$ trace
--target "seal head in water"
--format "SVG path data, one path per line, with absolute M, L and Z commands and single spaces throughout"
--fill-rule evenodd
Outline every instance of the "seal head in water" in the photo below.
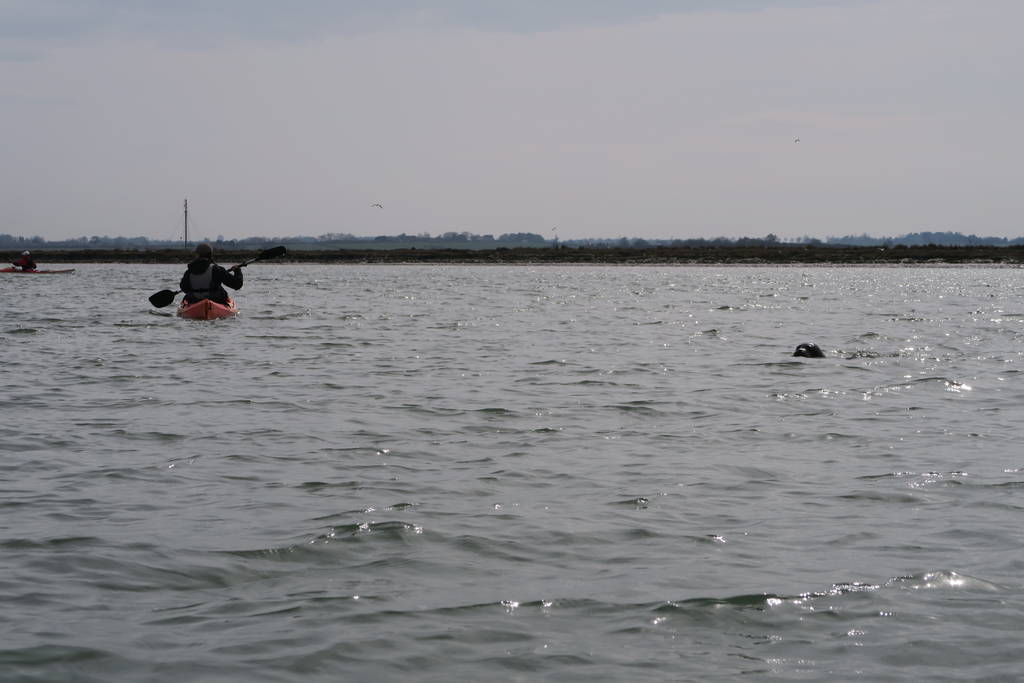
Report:
M 825 355 L 817 345 L 813 343 L 801 343 L 796 348 L 793 356 L 797 357 L 820 358 Z

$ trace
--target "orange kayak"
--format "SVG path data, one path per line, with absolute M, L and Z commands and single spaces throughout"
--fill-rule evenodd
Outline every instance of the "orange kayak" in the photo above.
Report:
M 217 303 L 208 299 L 204 299 L 191 304 L 182 301 L 177 310 L 177 315 L 183 318 L 207 320 L 230 317 L 237 315 L 238 310 L 233 299 L 229 298 L 227 305 Z

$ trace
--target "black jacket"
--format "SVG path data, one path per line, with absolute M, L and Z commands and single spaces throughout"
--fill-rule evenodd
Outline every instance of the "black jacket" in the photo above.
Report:
M 193 303 L 202 299 L 207 298 L 218 303 L 227 304 L 228 296 L 223 284 L 235 290 L 242 288 L 243 280 L 241 270 L 231 272 L 207 259 L 203 258 L 198 258 L 189 264 L 186 272 L 183 276 L 179 287 L 186 295 L 186 301 Z

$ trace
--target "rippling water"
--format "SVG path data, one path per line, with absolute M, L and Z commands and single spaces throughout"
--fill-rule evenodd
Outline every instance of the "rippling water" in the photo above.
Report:
M 1024 513 L 1021 271 L 991 268 L 328 267 L 257 264 L 249 267 L 236 320 L 183 321 L 149 308 L 147 295 L 178 282 L 180 267 L 81 265 L 74 276 L 0 278 L 0 326 L 7 391 L 0 400 L 1 677 L 5 681 L 517 681 L 730 680 L 739 677 L 821 680 L 1013 680 L 1020 666 L 1019 628 L 1024 619 L 1020 528 Z M 801 341 L 817 341 L 828 357 L 804 360 L 789 355 Z

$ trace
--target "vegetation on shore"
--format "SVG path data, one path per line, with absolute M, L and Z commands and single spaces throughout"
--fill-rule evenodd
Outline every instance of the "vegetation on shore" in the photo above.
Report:
M 258 249 L 268 244 L 284 244 L 290 251 L 439 250 L 456 250 L 539 249 L 564 247 L 590 249 L 644 249 L 656 247 L 691 248 L 770 246 L 841 247 L 946 246 L 1024 246 L 1024 238 L 986 237 L 949 231 L 941 232 L 930 231 L 909 233 L 894 237 L 873 237 L 866 234 L 820 239 L 808 236 L 784 239 L 770 233 L 762 237 L 713 237 L 656 239 L 635 237 L 560 239 L 553 230 L 549 237 L 527 232 L 505 233 L 496 236 L 466 232 L 450 232 L 434 235 L 428 233 L 367 236 L 357 236 L 346 233 L 328 233 L 320 236 L 250 237 L 242 239 L 202 238 L 192 242 L 209 242 L 219 251 Z M 27 237 L 0 233 L 0 252 L 7 250 L 125 250 L 161 251 L 178 249 L 183 240 L 158 240 L 145 237 L 112 237 L 98 236 L 53 240 L 47 240 L 39 236 Z
M 1000 246 L 983 245 L 957 246 L 942 245 L 840 246 L 816 244 L 754 243 L 750 244 L 659 246 L 570 247 L 566 245 L 485 249 L 350 249 L 292 250 L 280 261 L 291 263 L 349 264 L 444 263 L 487 264 L 558 263 L 573 264 L 659 264 L 674 265 L 697 264 L 845 264 L 995 264 L 1024 265 L 1024 245 Z M 192 253 L 184 248 L 171 249 L 49 249 L 33 250 L 33 256 L 39 264 L 62 263 L 187 263 Z M 252 257 L 254 250 L 273 246 L 269 243 L 243 249 L 216 249 L 217 261 L 224 264 L 240 262 Z M 17 258 L 17 252 L 6 252 L 3 257 L 9 261 Z

